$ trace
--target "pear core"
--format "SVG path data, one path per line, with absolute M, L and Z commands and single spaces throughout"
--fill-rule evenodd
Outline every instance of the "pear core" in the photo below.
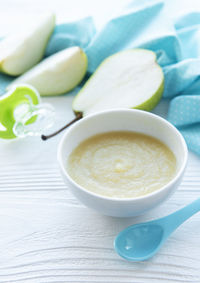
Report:
M 69 175 L 74 181 L 85 189 L 92 192 L 103 196 L 115 198 L 130 198 L 139 197 L 153 192 L 158 190 L 169 182 L 174 177 L 176 170 L 176 158 L 170 149 L 163 143 L 153 137 L 139 133 L 121 131 L 119 132 L 111 132 L 100 134 L 93 136 L 79 144 L 72 152 L 68 158 L 67 167 L 67 171 Z

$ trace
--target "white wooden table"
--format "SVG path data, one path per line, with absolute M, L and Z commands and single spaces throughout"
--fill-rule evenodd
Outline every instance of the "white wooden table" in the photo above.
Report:
M 80 204 L 68 190 L 63 182 L 59 173 L 56 157 L 57 146 L 62 134 L 44 143 L 38 138 L 27 138 L 23 140 L 4 141 L 0 139 L 0 283 L 84 283 L 114 282 L 118 283 L 191 282 L 200 282 L 200 214 L 196 215 L 179 228 L 171 237 L 166 244 L 156 256 L 147 262 L 135 263 L 129 263 L 119 257 L 113 250 L 113 240 L 119 231 L 131 224 L 156 218 L 172 212 L 200 196 L 200 158 L 190 152 L 188 166 L 182 184 L 173 196 L 161 206 L 142 217 L 122 219 L 102 216 Z M 85 1 L 85 3 L 75 0 L 71 1 L 42 1 L 39 5 L 39 0 L 31 2 L 23 0 L 13 1 L 9 0 L 5 1 L 0 0 L 0 33 L 4 34 L 7 27 L 8 32 L 18 18 L 20 24 L 24 13 L 26 18 L 32 13 L 42 12 L 46 6 L 57 11 L 60 21 L 64 20 L 64 15 L 76 18 L 105 9 L 101 1 Z M 72 118 L 73 114 L 70 107 L 73 93 L 65 96 L 48 98 L 43 100 L 54 105 L 57 112 L 57 128 Z M 161 102 L 155 112 L 165 117 L 167 110 L 167 102 Z M 79 3 L 80 10 L 75 9 Z M 112 6 L 110 1 L 107 6 Z

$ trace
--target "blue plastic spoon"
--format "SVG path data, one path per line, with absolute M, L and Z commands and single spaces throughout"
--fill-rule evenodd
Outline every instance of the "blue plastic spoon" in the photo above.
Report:
M 196 213 L 200 211 L 200 198 L 190 204 L 179 210 L 169 215 L 159 219 L 144 223 L 137 224 L 130 226 L 119 233 L 115 240 L 114 245 L 116 252 L 122 257 L 127 260 L 132 261 L 142 261 L 150 258 L 158 252 L 161 247 L 173 231 L 181 225 L 185 221 L 189 218 Z

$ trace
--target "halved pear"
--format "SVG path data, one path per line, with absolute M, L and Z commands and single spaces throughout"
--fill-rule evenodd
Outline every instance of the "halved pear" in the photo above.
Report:
M 130 50 L 122 51 L 111 56 L 104 60 L 77 95 L 74 100 L 72 106 L 75 113 L 82 113 L 82 116 L 109 109 L 120 108 L 135 108 L 149 111 L 155 107 L 161 98 L 164 88 L 164 76 L 161 68 L 156 61 L 156 54 L 151 51 L 143 49 L 132 49 Z
M 39 62 L 42 58 L 44 54 L 45 50 L 47 44 L 51 34 L 53 31 L 55 24 L 55 14 L 49 14 L 42 17 L 42 19 L 35 24 L 24 31 L 17 34 L 12 35 L 0 41 L 0 71 L 7 74 L 16 76 L 21 74 L 25 72 Z
M 155 107 L 161 98 L 164 88 L 164 76 L 161 68 L 156 61 L 156 55 L 154 52 L 144 49 L 132 49 L 130 50 L 122 51 L 107 58 L 102 62 L 95 72 L 89 79 L 84 86 L 79 92 L 72 103 L 72 107 L 76 115 L 76 116 L 73 120 L 57 131 L 49 135 L 42 135 L 41 139 L 46 140 L 56 135 L 83 117 L 93 113 L 100 112 L 104 110 L 122 108 L 134 108 L 149 111 Z
M 24 83 L 29 84 L 36 88 L 40 94 L 44 96 L 49 95 L 59 95 L 67 92 L 71 90 L 79 84 L 83 78 L 87 70 L 87 56 L 80 47 L 75 46 L 70 48 L 65 49 L 47 58 L 26 73 L 15 80 L 8 86 L 9 90 L 13 85 Z

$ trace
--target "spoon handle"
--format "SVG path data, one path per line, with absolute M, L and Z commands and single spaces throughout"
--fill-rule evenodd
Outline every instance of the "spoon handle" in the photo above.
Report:
M 165 225 L 166 231 L 168 236 L 170 234 L 177 228 L 185 221 L 189 218 L 196 213 L 200 211 L 200 198 L 199 198 L 188 205 L 177 211 L 167 216 L 162 218 L 162 224 Z

